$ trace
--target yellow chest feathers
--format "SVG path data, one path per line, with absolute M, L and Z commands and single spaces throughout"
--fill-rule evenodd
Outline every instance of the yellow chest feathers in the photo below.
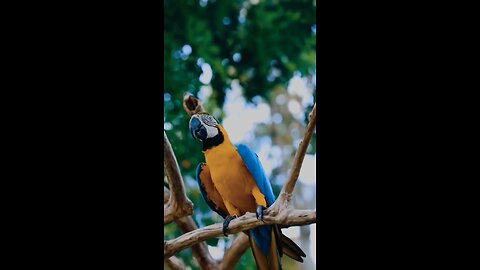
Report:
M 212 181 L 223 198 L 229 197 L 233 200 L 239 200 L 246 199 L 245 195 L 250 194 L 253 188 L 256 184 L 248 171 L 236 149 L 230 144 L 223 144 L 208 150 L 205 153 L 206 162 L 210 169 Z
M 244 165 L 242 160 L 240 156 L 236 150 L 232 145 L 224 144 L 220 145 L 206 151 L 205 156 L 206 162 L 210 168 L 212 179 L 215 182 L 221 181 L 221 179 L 226 178 L 235 179 L 241 177 L 245 177 L 245 173 L 249 174 Z

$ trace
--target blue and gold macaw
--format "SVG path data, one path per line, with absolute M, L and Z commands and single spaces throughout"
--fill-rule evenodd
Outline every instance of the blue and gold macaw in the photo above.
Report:
M 258 156 L 246 146 L 241 144 L 235 148 L 230 141 L 224 128 L 210 115 L 206 113 L 199 113 L 192 116 L 189 123 L 190 132 L 195 139 L 201 141 L 206 163 L 202 163 L 197 166 L 196 177 L 202 195 L 209 207 L 224 218 L 223 231 L 225 235 L 229 224 L 231 220 L 248 212 L 255 212 L 258 219 L 263 219 L 263 211 L 274 203 L 275 199 L 270 182 L 267 180 Z M 249 236 L 250 244 L 258 269 L 263 270 L 281 269 L 281 257 L 284 253 L 301 263 L 306 255 L 292 240 L 283 235 L 278 225 L 265 225 L 245 232 Z

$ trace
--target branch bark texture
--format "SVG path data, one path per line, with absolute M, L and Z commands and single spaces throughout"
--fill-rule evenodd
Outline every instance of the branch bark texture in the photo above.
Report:
M 169 269 L 174 270 L 186 270 L 186 267 L 183 261 L 182 261 L 178 258 L 174 256 L 171 257 L 164 260 L 164 263 Z
M 234 269 L 235 266 L 238 262 L 241 257 L 250 246 L 249 242 L 248 237 L 245 233 L 240 233 L 235 239 L 229 249 L 226 251 L 222 261 L 221 260 L 220 269 L 223 270 L 227 270 Z
M 170 189 L 170 197 L 168 201 L 164 206 L 164 225 L 168 224 L 175 219 L 193 214 L 193 203 L 187 198 L 184 186 L 183 181 L 177 161 L 165 131 L 164 132 L 164 166 L 167 177 L 168 182 Z
M 304 138 L 300 143 L 295 155 L 293 163 L 289 176 L 287 180 L 283 186 L 279 195 L 275 202 L 270 208 L 274 214 L 284 215 L 286 213 L 281 209 L 291 208 L 291 197 L 301 169 L 303 162 L 309 143 L 314 131 L 316 123 L 316 103 L 315 103 L 312 110 L 309 115 L 309 120 L 304 137 Z
M 278 215 L 272 216 L 268 208 L 264 214 L 264 220 L 262 221 L 257 219 L 256 214 L 252 213 L 248 213 L 232 221 L 229 225 L 227 233 L 233 234 L 254 228 L 259 226 L 273 224 L 281 224 L 289 226 L 300 225 L 304 225 L 316 223 L 316 210 L 292 210 L 294 209 L 287 210 L 289 213 L 285 215 Z M 164 256 L 167 258 L 186 248 L 211 238 L 223 236 L 222 227 L 222 223 L 216 223 L 184 234 L 175 239 L 164 242 Z
M 219 269 L 219 265 L 212 257 L 208 250 L 208 248 L 205 242 L 198 242 L 192 244 L 192 252 L 194 257 L 198 263 L 201 269 L 210 270 L 214 270 Z M 190 233 L 194 231 L 198 230 L 198 228 L 194 222 L 191 216 L 190 216 L 180 218 L 175 221 L 183 235 Z

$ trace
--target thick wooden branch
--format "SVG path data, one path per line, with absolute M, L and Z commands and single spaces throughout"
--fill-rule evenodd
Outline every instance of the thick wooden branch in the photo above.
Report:
M 209 254 L 208 248 L 205 242 L 199 242 L 192 246 L 192 252 L 201 269 L 210 270 L 215 270 L 220 268 L 216 261 L 212 258 L 210 252 Z M 191 216 L 180 218 L 175 221 L 183 235 L 192 231 L 198 230 L 198 228 L 194 222 Z
M 223 270 L 227 270 L 234 269 L 235 266 L 238 262 L 241 257 L 250 246 L 249 242 L 248 237 L 245 233 L 240 233 L 235 239 L 232 244 L 226 252 L 220 265 L 220 269 Z
M 164 260 L 164 263 L 169 269 L 174 270 L 186 270 L 186 267 L 182 260 L 174 256 L 171 257 Z
M 229 224 L 228 233 L 233 234 L 250 229 L 263 225 L 274 224 L 280 224 L 292 226 L 297 225 L 306 225 L 316 223 L 316 210 L 295 210 L 291 208 L 284 209 L 279 213 L 275 215 L 271 215 L 270 208 L 264 211 L 264 221 L 258 220 L 255 213 L 248 213 L 234 220 Z M 166 259 L 184 249 L 211 238 L 223 236 L 222 227 L 222 223 L 216 223 L 184 234 L 175 239 L 164 242 L 164 255 Z
M 193 203 L 188 199 L 186 195 L 182 177 L 180 171 L 177 161 L 165 131 L 164 132 L 164 165 L 166 174 L 170 189 L 170 197 L 167 204 L 164 207 L 164 225 L 168 224 L 175 219 L 193 214 Z

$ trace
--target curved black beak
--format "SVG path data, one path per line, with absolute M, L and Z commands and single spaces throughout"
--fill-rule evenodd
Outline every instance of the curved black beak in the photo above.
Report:
M 195 117 L 192 116 L 192 117 L 189 124 L 189 129 L 191 134 L 194 139 L 197 139 L 201 141 L 205 140 L 207 137 L 207 131 L 205 127 L 201 124 L 200 120 Z

